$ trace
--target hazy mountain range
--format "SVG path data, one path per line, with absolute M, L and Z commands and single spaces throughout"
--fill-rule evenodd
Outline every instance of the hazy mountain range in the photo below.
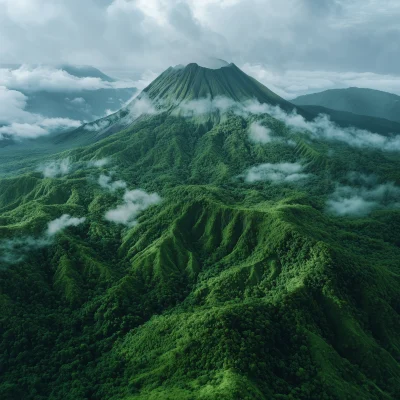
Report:
M 150 400 L 154 399 L 215 400 L 225 399 L 338 400 L 347 399 L 396 400 L 400 391 L 400 148 L 399 122 L 348 99 L 353 90 L 338 91 L 340 102 L 316 103 L 319 95 L 288 102 L 232 64 L 224 63 L 207 68 L 192 63 L 168 68 L 128 104 L 115 113 L 69 131 L 56 132 L 0 149 L 0 398 L 5 399 L 59 399 Z M 356 100 L 369 105 L 380 101 L 373 91 L 361 90 Z

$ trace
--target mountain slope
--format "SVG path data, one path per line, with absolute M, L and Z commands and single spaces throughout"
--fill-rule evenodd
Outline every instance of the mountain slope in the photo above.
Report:
M 350 112 L 340 111 L 335 110 L 320 106 L 308 105 L 302 105 L 301 108 L 314 115 L 323 114 L 328 115 L 333 122 L 342 127 L 354 127 L 385 135 L 387 134 L 400 132 L 400 123 L 386 119 L 366 116 L 366 115 L 355 114 Z
M 300 96 L 292 101 L 292 103 L 301 106 L 309 105 L 320 106 L 335 110 L 349 112 L 372 117 L 381 118 L 397 122 L 400 122 L 400 96 L 385 92 L 371 89 L 357 88 L 353 87 L 346 89 L 334 89 L 312 94 Z
M 211 69 L 199 66 L 198 64 L 192 63 L 184 67 L 170 67 L 155 80 L 143 91 L 151 100 L 156 101 L 161 98 L 164 102 L 176 103 L 209 97 L 213 99 L 219 96 L 226 97 L 235 101 L 242 101 L 255 99 L 263 103 L 268 103 L 272 105 L 279 105 L 285 109 L 291 109 L 295 108 L 291 104 L 274 93 L 257 81 L 240 70 L 236 65 L 232 64 L 216 69 Z
M 292 129 L 267 113 L 245 114 L 228 112 L 223 120 L 210 124 L 166 110 L 136 118 L 128 127 L 97 142 L 57 154 L 46 160 L 66 168 L 52 178 L 33 168 L 0 180 L 0 365 L 0 395 L 2 399 L 133 400 L 167 399 L 214 400 L 225 399 L 338 400 L 347 399 L 396 400 L 400 389 L 400 242 L 400 214 L 396 199 L 389 203 L 400 182 L 400 152 L 354 146 L 322 136 L 316 139 L 301 130 Z M 347 184 L 357 195 L 383 193 L 382 201 L 358 198 L 356 204 L 375 203 L 369 214 L 338 216 L 326 211 L 333 192 Z M 277 171 L 258 180 L 245 179 L 256 166 L 282 164 L 281 174 L 295 167 L 295 173 L 280 181 Z M 66 213 L 82 221 L 64 228 L 49 240 L 46 234 L 47 225 Z M 249 136 L 254 123 L 269 130 L 271 140 L 259 144 Z M 157 193 L 161 200 L 146 208 L 143 196 L 138 203 L 128 200 L 140 189 L 149 194 Z M 121 223 L 130 211 L 136 216 L 131 223 Z M 170 100 L 177 95 L 174 91 L 161 97 Z M 117 210 L 112 221 L 108 211 Z

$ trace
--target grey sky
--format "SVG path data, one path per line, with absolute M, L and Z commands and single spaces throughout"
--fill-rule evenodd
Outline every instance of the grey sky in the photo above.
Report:
M 84 0 L 0 0 L 0 62 L 5 63 L 61 63 L 88 64 L 100 67 L 112 67 L 142 69 L 162 69 L 170 65 L 194 59 L 202 55 L 224 58 L 237 63 L 265 64 L 273 69 L 289 69 L 373 72 L 381 74 L 395 74 L 400 68 L 400 26 L 398 22 L 400 15 L 400 3 L 396 0 L 266 0 Z
M 120 78 L 143 79 L 138 85 L 143 86 L 168 66 L 195 61 L 201 63 L 202 58 L 212 56 L 232 61 L 282 96 L 289 99 L 301 94 L 337 87 L 359 86 L 375 88 L 400 94 L 400 23 L 400 2 L 396 0 L 126 0 L 0 0 L 0 63 L 53 64 L 67 63 L 92 65 Z M 9 86 L 0 79 L 0 86 Z

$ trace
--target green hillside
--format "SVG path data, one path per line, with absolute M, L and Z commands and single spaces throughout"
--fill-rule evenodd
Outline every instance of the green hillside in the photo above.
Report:
M 290 110 L 294 108 L 292 104 L 283 99 L 271 91 L 253 78 L 247 75 L 232 63 L 224 67 L 217 69 L 211 69 L 202 67 L 195 63 L 191 63 L 184 67 L 183 66 L 171 67 L 164 72 L 147 87 L 142 92 L 154 101 L 160 99 L 164 102 L 173 103 L 209 97 L 213 99 L 219 96 L 227 97 L 235 101 L 242 101 L 250 99 L 255 99 L 261 102 L 266 102 L 273 105 L 278 105 L 285 109 Z
M 400 96 L 385 92 L 371 89 L 351 87 L 346 89 L 334 89 L 328 90 L 318 93 L 300 96 L 290 102 L 300 106 L 311 105 L 316 106 L 320 106 L 335 110 L 349 112 L 356 114 L 385 119 L 397 122 L 400 122 Z
M 168 70 L 145 91 L 150 98 L 170 102 L 169 110 L 140 116 L 124 129 L 94 143 L 42 156 L 23 161 L 22 150 L 15 162 L 20 173 L 12 173 L 12 161 L 0 180 L 0 399 L 69 400 L 141 400 L 160 399 L 217 400 L 223 399 L 338 400 L 347 399 L 396 400 L 400 391 L 400 188 L 400 153 L 394 149 L 359 146 L 292 128 L 267 113 L 227 111 L 218 117 L 182 116 L 172 104 L 175 100 L 211 98 L 227 91 L 238 73 L 239 77 L 231 100 L 281 101 L 259 84 L 241 83 L 236 66 L 210 70 L 189 64 L 181 85 L 171 85 L 173 70 Z

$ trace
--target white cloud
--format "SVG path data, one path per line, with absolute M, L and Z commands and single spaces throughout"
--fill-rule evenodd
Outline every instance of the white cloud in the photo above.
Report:
M 48 225 L 46 233 L 50 237 L 55 235 L 66 228 L 71 226 L 75 226 L 75 227 L 85 222 L 86 218 L 84 217 L 80 218 L 72 217 L 68 214 L 63 214 L 61 217 L 49 222 Z
M 327 115 L 321 114 L 312 121 L 307 121 L 300 115 L 295 112 L 287 113 L 277 106 L 274 106 L 254 100 L 245 102 L 240 107 L 238 113 L 243 115 L 243 113 L 261 114 L 266 113 L 288 125 L 296 130 L 311 134 L 315 138 L 328 140 L 345 142 L 351 146 L 363 148 L 373 148 L 388 151 L 400 151 L 400 135 L 385 136 L 352 127 L 345 128 L 341 128 L 331 121 Z
M 4 86 L 9 88 L 26 92 L 46 91 L 51 92 L 66 92 L 91 91 L 101 89 L 109 89 L 130 88 L 134 87 L 132 81 L 120 81 L 112 82 L 104 81 L 98 77 L 78 77 L 70 74 L 62 69 L 46 66 L 39 66 L 23 65 L 16 69 L 8 68 L 0 68 L 0 86 Z M 72 101 L 81 101 L 79 97 Z
M 103 120 L 102 120 L 84 125 L 84 129 L 88 131 L 93 132 L 99 131 L 105 129 L 110 126 L 110 121 L 106 119 L 105 119 Z
M 55 177 L 67 175 L 72 169 L 72 164 L 69 157 L 60 160 L 56 160 L 45 163 L 39 166 L 37 170 L 43 173 L 43 176 L 47 178 L 55 178 Z
M 32 115 L 24 110 L 28 99 L 24 94 L 20 92 L 15 90 L 11 90 L 5 87 L 0 85 L 0 124 L 7 124 L 13 122 L 20 122 L 28 120 L 32 120 Z
M 132 118 L 137 118 L 142 115 L 144 114 L 151 115 L 155 114 L 158 112 L 151 100 L 143 93 L 142 93 L 140 97 L 134 99 L 128 106 L 129 111 Z
M 271 132 L 272 131 L 268 128 L 262 125 L 258 122 L 253 122 L 249 127 L 249 137 L 252 142 L 257 143 L 265 144 L 270 142 L 274 139 L 270 136 Z
M 49 178 L 53 178 L 66 175 L 80 168 L 101 168 L 109 163 L 109 159 L 105 158 L 100 159 L 96 160 L 72 162 L 70 158 L 66 156 L 66 158 L 58 160 L 54 160 L 43 163 L 38 166 L 37 171 L 42 172 L 43 176 Z
M 98 182 L 100 186 L 113 192 L 119 189 L 126 189 L 127 185 L 125 181 L 120 180 L 112 181 L 112 177 L 107 175 L 101 174 L 98 180 Z
M 266 65 L 245 63 L 242 67 L 243 71 L 252 76 L 258 80 L 280 96 L 290 100 L 300 95 L 318 92 L 330 89 L 354 87 L 367 88 L 380 90 L 400 95 L 400 75 L 390 74 L 382 74 L 370 72 L 337 72 L 326 70 L 316 70 L 312 71 L 302 70 L 291 70 L 277 69 Z
M 18 139 L 27 138 L 34 138 L 45 135 L 57 130 L 76 128 L 80 126 L 82 122 L 66 118 L 45 118 L 40 115 L 25 111 L 28 98 L 23 94 L 15 90 L 11 90 L 3 86 L 0 86 L 0 141 L 6 134 Z
M 382 209 L 387 209 L 400 208 L 400 188 L 392 183 L 378 184 L 374 184 L 375 177 L 366 180 L 362 178 L 361 179 L 365 185 L 359 186 L 337 185 L 335 190 L 326 203 L 327 211 L 332 214 L 338 216 L 364 216 L 375 210 Z
M 35 250 L 48 246 L 51 242 L 48 237 L 44 236 L 37 238 L 30 236 L 25 236 L 18 238 L 10 239 L 6 239 L 0 240 L 0 261 L 4 263 L 11 264 L 17 263 L 22 261 L 28 252 Z
M 275 183 L 283 183 L 296 182 L 300 180 L 308 178 L 311 175 L 302 173 L 303 169 L 302 165 L 298 163 L 280 163 L 274 164 L 270 163 L 266 163 L 253 167 L 248 170 L 244 176 L 246 182 L 251 183 L 259 181 L 269 181 Z
M 88 167 L 96 167 L 100 168 L 108 164 L 111 161 L 107 158 L 103 158 L 101 159 L 88 161 L 87 164 Z
M 86 218 L 80 218 L 72 217 L 68 214 L 63 214 L 61 217 L 51 221 L 47 225 L 47 230 L 39 237 L 26 236 L 18 238 L 0 240 L 0 261 L 9 264 L 19 263 L 24 260 L 26 256 L 29 252 L 43 248 L 52 244 L 54 239 L 54 236 L 70 226 L 77 226 L 85 222 Z
M 212 99 L 210 97 L 194 100 L 187 101 L 180 103 L 177 113 L 182 116 L 187 117 L 191 117 L 219 111 L 219 112 L 224 113 L 233 108 L 238 106 L 236 102 L 231 99 L 222 96 L 218 96 Z
M 109 221 L 128 226 L 133 226 L 137 223 L 136 220 L 139 214 L 151 206 L 159 203 L 161 199 L 157 193 L 153 193 L 149 194 L 144 191 L 138 189 L 136 190 L 126 191 L 123 198 L 124 203 L 118 206 L 114 209 L 107 211 L 105 215 L 105 219 Z

